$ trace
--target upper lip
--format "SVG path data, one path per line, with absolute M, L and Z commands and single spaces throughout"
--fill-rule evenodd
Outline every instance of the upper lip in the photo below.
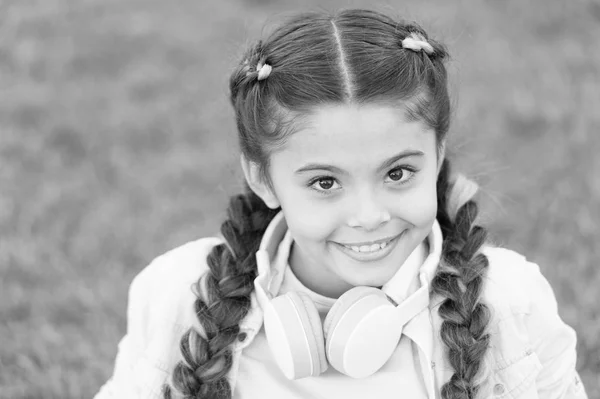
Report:
M 370 245 L 383 243 L 391 240 L 399 236 L 399 234 L 397 235 L 391 236 L 381 239 L 373 241 L 364 242 L 356 243 L 339 243 L 346 246 L 366 246 L 364 245 L 370 246 Z

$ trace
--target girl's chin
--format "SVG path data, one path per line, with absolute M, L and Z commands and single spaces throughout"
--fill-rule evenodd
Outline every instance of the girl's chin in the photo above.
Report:
M 353 275 L 340 276 L 347 282 L 353 286 L 364 286 L 381 287 L 391 279 L 397 270 L 396 269 L 392 270 L 384 270 L 380 273 L 364 273 L 360 275 L 352 274 Z
M 398 247 L 397 249 L 391 253 L 386 257 L 378 261 L 372 262 L 360 262 L 353 260 L 338 252 L 337 257 L 337 264 L 341 266 L 337 273 L 340 278 L 353 286 L 367 286 L 380 287 L 389 281 L 408 257 L 403 254 L 399 254 Z
M 385 284 L 392 278 L 399 268 L 400 262 L 382 262 L 378 265 L 372 264 L 367 267 L 365 265 L 347 264 L 345 265 L 342 263 L 343 268 L 336 273 L 342 280 L 354 286 L 368 286 L 379 287 Z

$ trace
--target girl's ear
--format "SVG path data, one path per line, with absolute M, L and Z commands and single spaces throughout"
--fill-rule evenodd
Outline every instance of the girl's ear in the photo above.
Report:
M 270 185 L 261 175 L 259 167 L 255 162 L 250 161 L 242 154 L 240 157 L 241 166 L 246 180 L 249 186 L 256 195 L 260 197 L 269 208 L 276 209 L 281 206 L 278 200 Z

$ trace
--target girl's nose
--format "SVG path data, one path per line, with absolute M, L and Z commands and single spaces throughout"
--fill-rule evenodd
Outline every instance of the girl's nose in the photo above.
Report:
M 391 216 L 386 206 L 376 199 L 372 190 L 365 190 L 352 207 L 348 221 L 348 226 L 353 227 L 362 228 L 368 231 L 376 230 L 379 227 L 390 220 Z

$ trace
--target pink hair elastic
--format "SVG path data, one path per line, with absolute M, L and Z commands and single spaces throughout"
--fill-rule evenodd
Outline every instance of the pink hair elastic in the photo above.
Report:
M 402 44 L 403 48 L 407 48 L 416 52 L 423 50 L 428 54 L 432 54 L 434 51 L 433 47 L 430 45 L 422 35 L 414 32 L 410 33 L 403 41 L 402 39 Z
M 257 67 L 258 77 L 258 81 L 263 80 L 267 78 L 270 74 L 272 70 L 271 66 L 267 64 L 258 63 Z

